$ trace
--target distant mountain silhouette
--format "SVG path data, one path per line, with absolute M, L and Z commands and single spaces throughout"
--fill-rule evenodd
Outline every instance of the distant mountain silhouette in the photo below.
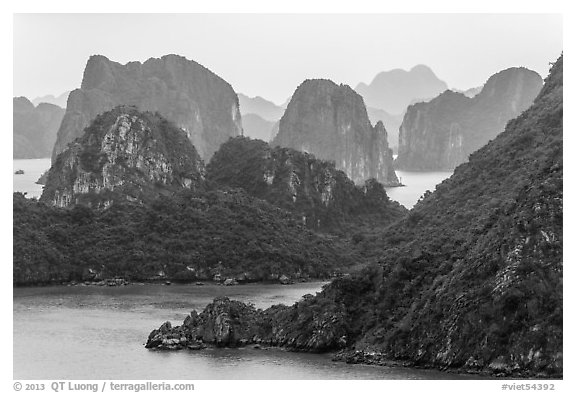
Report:
M 462 93 L 468 97 L 472 98 L 481 92 L 483 88 L 483 86 L 477 86 L 479 87 L 470 88 L 466 90 L 465 89 Z
M 41 103 L 35 107 L 26 97 L 13 97 L 13 159 L 24 159 L 45 158 L 50 157 L 51 152 L 55 142 L 57 132 L 65 112 L 63 108 L 49 103 Z
M 382 109 L 393 115 L 398 115 L 403 113 L 408 105 L 419 99 L 431 99 L 448 88 L 447 84 L 438 78 L 430 68 L 424 65 L 417 65 L 409 71 L 398 69 L 382 72 L 377 75 L 370 84 L 360 83 L 355 89 L 364 99 L 366 106 Z
M 243 135 L 255 139 L 259 139 L 268 142 L 271 138 L 272 129 L 276 123 L 275 122 L 266 120 L 257 114 L 254 113 L 242 114 Z
M 431 171 L 438 170 L 451 170 L 467 160 L 469 155 L 502 132 L 509 120 L 519 115 L 530 106 L 542 87 L 543 81 L 539 74 L 525 68 L 509 68 L 490 77 L 480 92 L 471 99 L 464 94 L 447 90 L 429 102 L 413 104 L 409 107 L 400 128 L 398 156 L 394 166 L 398 169 Z
M 255 114 L 264 120 L 275 122 L 279 120 L 284 112 L 284 108 L 275 104 L 272 102 L 258 96 L 254 97 L 249 97 L 243 94 L 238 93 L 240 107 L 240 111 L 243 117 L 248 114 Z
M 70 91 L 65 91 L 65 92 L 57 96 L 51 95 L 47 95 L 35 98 L 31 101 L 35 106 L 39 105 L 41 103 L 49 103 L 55 105 L 56 105 L 62 108 L 66 108 L 67 104 L 67 100 L 70 93 Z

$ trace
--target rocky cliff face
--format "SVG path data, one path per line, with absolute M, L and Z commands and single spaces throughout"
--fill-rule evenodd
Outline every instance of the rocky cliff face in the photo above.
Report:
M 562 374 L 563 190 L 563 100 L 563 61 L 561 57 L 552 68 L 546 83 L 530 108 L 507 124 L 506 130 L 485 146 L 471 155 L 469 162 L 459 166 L 452 177 L 444 182 L 415 206 L 406 218 L 388 229 L 386 234 L 373 245 L 383 251 L 379 270 L 371 273 L 371 279 L 357 278 L 355 283 L 344 283 L 338 293 L 349 296 L 363 281 L 366 293 L 378 293 L 378 301 L 368 300 L 369 296 L 361 296 L 363 304 L 351 302 L 354 309 L 363 309 L 364 324 L 374 324 L 371 329 L 362 333 L 355 350 L 377 351 L 396 359 L 410 359 L 413 363 L 488 372 L 500 375 L 546 376 Z M 381 310 L 371 318 L 369 312 L 375 308 Z
M 404 112 L 409 105 L 417 100 L 428 99 L 436 96 L 440 93 L 448 88 L 445 82 L 441 81 L 430 68 L 424 65 L 417 65 L 409 71 L 398 69 L 379 73 L 370 84 L 360 83 L 355 89 L 364 99 L 367 106 L 384 110 L 390 114 L 394 115 L 398 115 Z
M 314 154 L 318 159 L 334 161 L 338 169 L 342 170 L 356 183 L 361 183 L 368 179 L 373 178 L 386 186 L 398 186 L 399 182 L 392 166 L 393 159 L 392 152 L 388 145 L 387 133 L 381 121 L 372 128 L 362 98 L 348 86 L 344 85 L 339 86 L 328 80 L 307 80 L 298 87 L 278 125 L 278 132 L 271 144 Z
M 393 151 L 397 152 L 398 148 L 399 130 L 404 114 L 398 115 L 391 115 L 384 110 L 368 107 L 367 108 L 367 112 L 371 123 L 375 124 L 381 121 L 384 125 L 387 132 L 387 139 L 390 147 Z
M 542 78 L 536 73 L 524 68 L 510 68 L 492 76 L 483 87 L 481 92 L 471 98 L 461 93 L 446 91 L 429 102 L 416 104 L 409 107 L 400 128 L 398 157 L 395 163 L 396 168 L 406 170 L 451 170 L 468 159 L 469 155 L 502 132 L 507 122 L 529 107 L 542 87 Z
M 81 87 L 70 93 L 65 114 L 52 155 L 53 162 L 59 153 L 65 150 L 66 145 L 82 134 L 83 130 L 99 114 L 109 110 L 118 105 L 133 105 L 143 111 L 156 111 L 186 131 L 190 139 L 202 157 L 208 160 L 218 146 L 232 136 L 240 135 L 242 127 L 237 95 L 228 83 L 198 63 L 176 55 L 168 55 L 161 58 L 151 58 L 143 63 L 131 62 L 124 65 L 108 60 L 105 56 L 91 56 L 86 66 Z
M 194 188 L 199 186 L 203 180 L 204 173 L 203 162 L 183 130 L 179 129 L 160 116 L 149 112 L 140 112 L 132 107 L 121 106 L 97 116 L 90 126 L 86 128 L 84 134 L 69 145 L 68 149 L 58 155 L 48 174 L 47 182 L 41 200 L 62 207 L 81 203 L 97 207 L 108 205 L 117 198 L 135 201 L 148 200 L 160 194 L 183 188 Z
M 237 137 L 223 144 L 207 166 L 206 179 L 220 187 L 242 188 L 252 195 L 265 200 L 285 209 L 296 212 L 307 226 L 314 229 L 340 227 L 344 222 L 358 218 L 369 221 L 378 218 L 382 223 L 389 223 L 405 214 L 405 209 L 396 202 L 390 201 L 382 185 L 372 179 L 357 187 L 342 171 L 336 169 L 333 163 L 317 159 L 313 155 L 288 148 L 273 147 L 262 141 L 241 137 Z
M 265 344 L 290 346 L 294 349 L 306 350 L 315 345 L 299 347 L 289 337 L 306 337 L 310 328 L 319 334 L 315 342 L 326 342 L 325 349 L 347 348 L 336 357 L 351 363 L 387 364 L 391 361 L 413 366 L 433 367 L 506 377 L 562 377 L 563 370 L 563 60 L 561 56 L 551 70 L 544 86 L 531 107 L 507 125 L 506 130 L 485 146 L 471 155 L 469 162 L 459 166 L 451 176 L 415 206 L 406 217 L 371 238 L 362 241 L 366 250 L 372 248 L 379 251 L 379 263 L 351 276 L 335 280 L 318 295 L 288 308 L 281 306 L 267 322 L 272 329 Z M 172 349 L 161 332 L 156 331 L 149 337 L 148 346 Z M 259 317 L 253 313 L 246 318 L 243 330 L 260 331 Z M 335 318 L 319 325 L 302 323 L 306 321 L 322 321 L 327 309 Z M 217 299 L 210 309 L 226 310 Z M 213 326 L 191 316 L 199 325 Z M 236 314 L 241 319 L 250 312 Z M 284 322 L 275 331 L 277 321 Z
M 251 344 L 284 347 L 294 350 L 312 352 L 323 352 L 343 347 L 347 344 L 345 321 L 342 309 L 336 305 L 328 305 L 309 295 L 304 299 L 290 307 L 282 305 L 272 307 L 265 310 L 257 310 L 252 306 L 223 297 L 217 298 L 199 314 L 195 310 L 186 318 L 181 326 L 172 327 L 171 322 L 166 322 L 157 329 L 151 332 L 146 343 L 146 348 L 166 350 L 183 349 L 199 350 L 211 345 L 222 347 L 239 347 Z
M 64 109 L 55 105 L 47 103 L 41 103 L 35 107 L 26 97 L 13 97 L 13 158 L 19 159 L 45 158 L 50 157 L 52 149 L 56 140 L 56 135 L 64 114 Z

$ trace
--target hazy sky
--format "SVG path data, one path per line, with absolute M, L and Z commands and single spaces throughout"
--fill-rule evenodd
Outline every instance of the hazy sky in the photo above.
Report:
M 355 86 L 360 82 L 370 82 L 378 72 L 398 68 L 409 69 L 417 64 L 426 64 L 451 87 L 463 89 L 483 84 L 490 75 L 511 66 L 525 66 L 546 76 L 550 65 L 562 52 L 562 16 L 558 14 L 499 15 L 495 14 L 364 14 L 337 15 L 275 14 L 17 14 L 14 18 L 14 96 L 23 95 L 32 98 L 47 94 L 56 94 L 79 87 L 87 58 L 93 54 L 101 54 L 120 63 L 175 53 L 199 62 L 229 82 L 235 90 L 251 96 L 259 95 L 278 103 L 284 102 L 304 79 L 321 77 Z

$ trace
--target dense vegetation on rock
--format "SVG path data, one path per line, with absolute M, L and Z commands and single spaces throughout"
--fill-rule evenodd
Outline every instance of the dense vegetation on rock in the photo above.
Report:
M 418 103 L 410 106 L 405 115 L 400 128 L 398 154 L 395 164 L 397 169 L 430 171 L 443 170 L 451 170 L 468 159 L 469 155 L 484 145 L 503 131 L 508 121 L 516 117 L 531 105 L 541 88 L 542 80 L 538 74 L 525 68 L 509 68 L 490 77 L 479 93 L 471 98 L 462 93 L 458 93 L 448 90 L 429 102 Z
M 357 186 L 341 171 L 336 169 L 334 163 L 316 159 L 313 155 L 287 148 L 273 147 L 263 141 L 242 137 L 236 137 L 223 144 L 207 166 L 206 179 L 214 185 L 245 189 L 248 193 L 280 207 L 297 213 L 308 227 L 315 229 L 349 230 L 351 225 L 373 225 L 383 227 L 406 214 L 406 209 L 396 202 L 390 200 L 381 184 L 373 180 L 368 181 L 362 186 Z
M 157 111 L 163 116 L 185 130 L 203 159 L 208 159 L 218 149 L 219 145 L 231 136 L 240 135 L 242 129 L 238 98 L 232 87 L 225 81 L 202 65 L 177 55 L 167 55 L 160 58 L 151 58 L 143 63 L 131 62 L 124 65 L 112 61 L 101 55 L 90 56 L 85 69 L 81 87 L 71 92 L 69 97 L 65 115 L 59 130 L 52 157 L 53 163 L 59 153 L 66 149 L 67 144 L 77 138 L 96 116 L 119 105 L 133 105 L 143 111 Z
M 272 142 L 272 146 L 280 146 L 314 154 L 318 159 L 334 161 L 337 168 L 345 172 L 351 180 L 358 184 L 372 178 L 387 186 L 396 186 L 400 184 L 394 171 L 392 150 L 389 148 L 387 132 L 382 122 L 378 122 L 373 128 L 370 122 L 362 97 L 346 85 L 338 85 L 328 79 L 305 80 L 295 91 L 285 112 L 278 124 L 278 131 Z
M 506 376 L 560 376 L 563 371 L 562 332 L 563 310 L 562 285 L 563 259 L 563 187 L 562 137 L 563 129 L 563 60 L 561 56 L 552 68 L 544 86 L 531 108 L 510 122 L 502 134 L 472 155 L 469 162 L 458 167 L 453 175 L 421 200 L 407 216 L 385 230 L 384 234 L 363 239 L 360 243 L 380 253 L 379 262 L 350 277 L 337 279 L 314 298 L 316 307 L 300 308 L 300 304 L 278 310 L 268 325 L 283 320 L 282 333 L 272 334 L 267 344 L 299 349 L 290 339 L 308 331 L 300 322 L 321 320 L 327 308 L 336 315 L 330 326 L 342 327 L 344 331 L 327 330 L 319 342 L 330 343 L 323 350 L 347 347 L 338 357 L 350 362 L 382 363 L 390 359 L 413 365 L 455 368 Z M 185 333 L 190 327 L 168 328 L 149 337 L 159 346 L 171 349 L 172 342 L 163 342 L 172 334 Z M 243 329 L 259 331 L 260 318 L 249 317 Z M 241 324 L 243 313 L 231 316 L 231 324 Z M 206 309 L 226 305 L 225 301 L 218 299 Z M 224 345 L 243 344 L 238 340 Z
M 14 195 L 14 283 L 19 284 L 46 283 L 119 276 L 140 280 L 157 278 L 182 279 L 211 279 L 214 275 L 242 280 L 276 280 L 285 274 L 289 279 L 326 277 L 365 264 L 365 259 L 348 243 L 360 241 L 349 232 L 370 226 L 382 228 L 407 213 L 405 208 L 389 200 L 381 184 L 371 180 L 362 187 L 357 186 L 331 163 L 318 160 L 311 155 L 284 148 L 272 148 L 265 142 L 242 137 L 230 139 L 214 156 L 206 180 L 203 162 L 183 131 L 157 113 L 141 112 L 133 107 L 119 106 L 98 116 L 79 138 L 60 154 L 48 173 L 47 183 L 40 201 L 28 201 L 18 194 Z M 331 229 L 332 235 L 315 233 L 309 229 Z
M 40 103 L 35 107 L 26 97 L 13 97 L 13 159 L 26 159 L 45 158 L 50 157 L 53 146 L 56 140 L 56 135 L 64 114 L 64 109 L 58 106 L 47 103 Z
M 149 204 L 115 203 L 105 210 L 94 210 L 80 204 L 68 209 L 52 207 L 38 201 L 26 199 L 22 194 L 14 193 L 13 232 L 14 284 L 58 283 L 73 280 L 91 280 L 121 276 L 131 280 L 165 279 L 178 280 L 211 280 L 216 274 L 241 280 L 276 280 L 284 274 L 292 278 L 315 278 L 326 277 L 354 262 L 346 257 L 347 252 L 331 240 L 317 235 L 303 227 L 290 213 L 247 195 L 241 190 L 215 191 L 200 191 L 184 190 L 172 196 L 161 196 Z
M 187 137 L 186 133 L 156 113 L 141 112 L 133 107 L 120 106 L 96 117 L 90 126 L 85 129 L 82 136 L 69 145 L 68 149 L 59 155 L 49 171 L 41 200 L 62 207 L 79 203 L 97 207 L 105 206 L 116 200 L 151 201 L 160 194 L 165 194 L 184 188 L 196 188 L 203 187 L 204 165 L 196 150 Z
M 557 374 L 562 372 L 562 220 L 563 202 L 562 123 L 563 115 L 562 92 L 562 57 L 552 69 L 544 87 L 531 108 L 509 123 L 505 131 L 492 142 L 472 155 L 469 163 L 459 166 L 452 177 L 437 187 L 436 191 L 417 204 L 407 217 L 389 229 L 384 237 L 372 240 L 383 251 L 379 268 L 369 275 L 334 285 L 341 296 L 364 293 L 350 303 L 353 309 L 364 309 L 362 317 L 352 319 L 358 336 L 356 348 L 376 349 L 392 357 L 436 366 L 463 367 L 508 373 L 517 372 Z

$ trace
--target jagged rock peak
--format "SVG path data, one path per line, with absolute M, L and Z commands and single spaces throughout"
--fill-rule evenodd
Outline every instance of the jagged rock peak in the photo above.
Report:
M 332 81 L 324 79 L 310 79 L 304 81 L 295 91 L 282 118 L 278 124 L 278 131 L 272 143 L 275 146 L 280 146 L 311 153 L 320 159 L 334 161 L 337 168 L 344 171 L 355 183 L 360 184 L 372 177 L 388 186 L 400 185 L 392 167 L 392 153 L 387 140 L 387 133 L 381 131 L 384 127 L 382 122 L 377 129 L 371 126 L 362 97 L 347 85 L 338 85 Z
M 64 207 L 76 204 L 83 204 L 95 207 L 105 207 L 116 201 L 128 200 L 141 202 L 153 199 L 160 194 L 165 194 L 185 188 L 202 188 L 204 175 L 204 164 L 196 150 L 187 137 L 186 133 L 156 113 L 142 112 L 131 106 L 118 106 L 112 110 L 97 116 L 90 126 L 86 128 L 83 135 L 70 144 L 66 150 L 59 155 L 49 171 L 46 185 L 41 200 L 57 206 Z
M 88 59 L 80 89 L 73 90 L 68 99 L 66 114 L 62 122 L 52 156 L 53 160 L 65 149 L 66 145 L 80 135 L 83 129 L 98 115 L 118 105 L 133 105 L 141 110 L 157 111 L 169 120 L 187 131 L 189 137 L 203 158 L 208 159 L 219 146 L 230 137 L 240 135 L 242 128 L 238 98 L 230 84 L 202 65 L 178 55 L 171 54 L 158 58 L 151 58 L 142 63 L 136 61 L 123 64 L 112 61 L 101 55 L 93 55 Z

